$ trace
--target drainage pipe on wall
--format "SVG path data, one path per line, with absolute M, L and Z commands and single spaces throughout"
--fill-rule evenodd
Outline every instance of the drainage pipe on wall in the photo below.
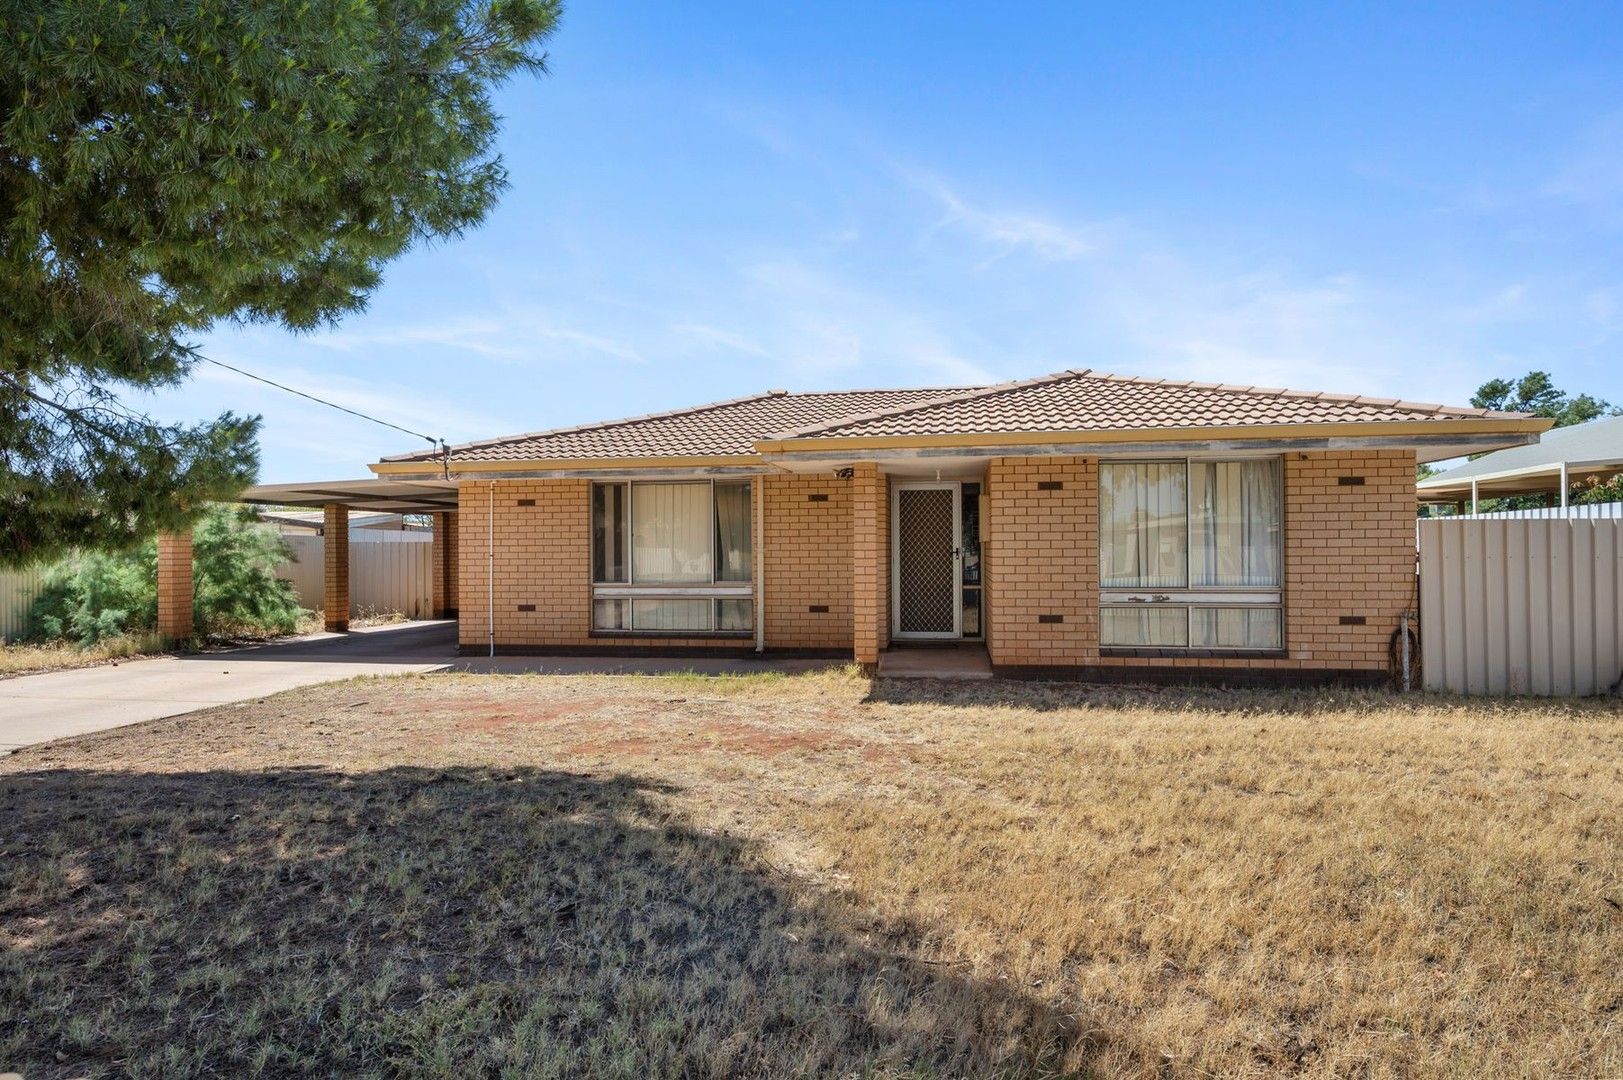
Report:
M 487 608 L 489 657 L 494 657 L 495 636 L 494 627 L 494 518 L 495 484 L 492 480 L 489 485 L 489 499 L 487 525 Z
M 755 653 L 764 653 L 765 642 L 764 629 L 764 551 L 763 546 L 764 524 L 764 477 L 756 476 L 752 483 L 752 494 L 755 505 L 752 517 L 752 570 L 755 581 L 755 599 L 753 607 L 755 630 Z

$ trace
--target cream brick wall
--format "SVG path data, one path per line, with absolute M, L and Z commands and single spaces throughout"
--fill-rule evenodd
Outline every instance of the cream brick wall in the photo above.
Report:
M 771 475 L 763 477 L 764 507 L 762 526 L 766 642 L 770 648 L 849 650 L 852 646 L 853 622 L 851 482 L 825 473 L 812 475 Z
M 987 609 L 991 658 L 999 666 L 1268 668 L 1377 671 L 1387 667 L 1387 641 L 1400 613 L 1413 603 L 1414 455 L 1403 450 L 1290 454 L 1285 457 L 1285 657 L 1101 657 L 1098 640 L 1097 461 L 1091 458 L 1015 457 L 991 460 L 985 479 Z M 861 464 L 848 481 L 828 475 L 771 475 L 761 480 L 761 571 L 765 580 L 764 618 L 768 648 L 851 649 L 859 662 L 872 663 L 889 643 L 889 482 L 874 464 Z M 585 479 L 496 481 L 496 641 L 499 648 L 621 646 L 659 648 L 750 645 L 737 638 L 593 637 L 590 632 L 590 483 Z M 491 484 L 473 481 L 463 484 L 456 524 L 461 643 L 477 647 L 487 643 L 487 529 Z
M 988 645 L 994 665 L 1076 665 L 1096 662 L 1098 645 L 1097 588 L 1097 465 L 1094 459 L 1059 457 L 993 458 L 987 472 L 988 557 L 990 561 L 992 622 Z M 1058 617 L 1057 623 L 1039 621 L 1041 616 Z M 1058 489 L 1041 489 L 1039 485 L 1060 484 Z
M 189 532 L 174 534 L 160 534 L 157 540 L 157 634 L 166 641 L 178 641 L 192 638 L 194 631 L 193 617 L 194 591 L 192 537 Z
M 324 627 L 328 632 L 343 633 L 348 631 L 350 616 L 350 576 L 348 506 L 328 503 L 324 508 L 323 541 L 324 575 L 324 599 L 323 603 Z
M 438 618 L 450 617 L 456 610 L 458 598 L 457 574 L 458 562 L 458 528 L 456 512 L 432 514 L 432 529 L 431 576 L 433 617 Z
M 498 649 L 559 647 L 686 648 L 753 648 L 753 638 L 593 635 L 590 626 L 590 481 L 585 479 L 495 480 L 495 638 Z M 762 521 L 767 597 L 764 611 L 769 646 L 779 648 L 849 649 L 851 625 L 849 482 L 829 477 L 765 477 Z M 472 648 L 489 644 L 489 551 L 491 482 L 467 481 L 460 486 L 456 549 L 460 644 Z M 828 614 L 810 613 L 809 606 L 828 604 Z M 810 502 L 811 494 L 829 494 L 828 502 Z
M 852 505 L 851 575 L 853 602 L 853 653 L 857 663 L 868 665 L 877 663 L 879 653 L 888 647 L 890 623 L 889 580 L 890 556 L 889 525 L 890 514 L 888 478 L 872 463 L 859 463 L 854 468 L 850 485 Z
M 1047 457 L 994 459 L 988 470 L 989 552 L 993 613 L 990 647 L 993 664 L 1019 666 L 1175 667 L 1379 671 L 1388 667 L 1388 642 L 1402 612 L 1414 604 L 1415 457 L 1411 451 L 1295 452 L 1284 457 L 1285 533 L 1285 657 L 1162 656 L 1100 656 L 1098 640 L 1097 500 L 1098 472 L 1096 459 Z M 1044 482 L 1062 484 L 1059 489 L 1038 489 Z M 1058 622 L 1039 621 L 1043 615 L 1060 617 Z

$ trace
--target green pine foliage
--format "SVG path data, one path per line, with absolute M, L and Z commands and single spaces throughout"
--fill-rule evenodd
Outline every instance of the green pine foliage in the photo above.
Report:
M 208 506 L 193 530 L 194 625 L 205 637 L 292 633 L 302 613 L 290 584 L 275 577 L 274 570 L 292 554 L 284 539 L 245 507 Z M 73 555 L 48 570 L 44 588 L 30 610 L 29 636 L 35 640 L 69 640 L 88 647 L 104 639 L 156 628 L 156 542 L 151 541 L 119 553 L 87 552 Z
M 256 419 L 230 413 L 196 424 L 157 424 L 121 403 L 120 394 L 180 383 L 198 360 L 189 340 L 223 320 L 314 329 L 362 307 L 387 262 L 419 242 L 456 235 L 484 219 L 505 183 L 491 91 L 512 74 L 544 70 L 543 43 L 560 16 L 556 0 L 0 0 L 0 565 L 31 563 L 72 550 L 118 550 L 192 521 L 208 499 L 230 499 L 257 474 Z

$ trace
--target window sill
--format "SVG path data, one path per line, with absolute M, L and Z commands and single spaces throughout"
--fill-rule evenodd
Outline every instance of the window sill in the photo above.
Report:
M 660 631 L 638 630 L 594 630 L 588 633 L 589 638 L 618 639 L 694 639 L 753 640 L 754 631 L 672 630 Z
M 1100 648 L 1100 656 L 1108 658 L 1195 659 L 1287 659 L 1289 655 L 1286 649 L 1228 649 L 1181 647 L 1136 647 L 1106 646 Z

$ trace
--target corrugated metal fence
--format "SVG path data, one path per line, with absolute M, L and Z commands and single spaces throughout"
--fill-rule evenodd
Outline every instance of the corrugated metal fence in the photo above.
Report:
M 1474 694 L 1591 695 L 1605 692 L 1623 676 L 1623 519 L 1441 518 L 1420 521 L 1421 630 L 1425 648 L 1423 676 L 1425 689 Z
M 431 534 L 426 532 L 392 532 L 357 529 L 350 534 L 351 612 L 402 613 L 411 618 L 432 617 Z M 278 576 L 293 583 L 301 605 L 318 611 L 323 605 L 323 538 L 312 535 L 286 535 L 296 559 L 279 569 Z M 44 567 L 0 572 L 0 641 L 14 640 L 24 633 L 28 610 L 43 584 Z
M 411 618 L 429 618 L 432 614 L 432 535 L 425 532 L 389 532 L 373 530 L 353 530 L 350 535 L 350 605 L 352 614 L 399 612 Z M 286 535 L 295 559 L 278 570 L 278 576 L 293 583 L 300 605 L 317 611 L 323 607 L 324 538 L 312 535 Z
M 44 573 L 43 566 L 14 571 L 0 571 L 0 641 L 9 641 L 20 637 L 24 631 L 29 609 L 43 585 Z

